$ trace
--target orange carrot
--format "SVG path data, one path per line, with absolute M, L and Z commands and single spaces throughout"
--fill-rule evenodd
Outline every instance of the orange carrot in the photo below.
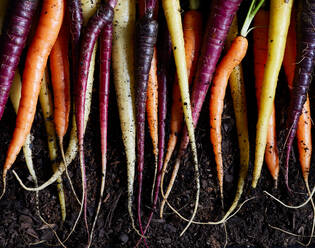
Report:
M 221 199 L 223 204 L 223 166 L 221 144 L 222 140 L 221 131 L 221 121 L 224 104 L 224 100 L 226 88 L 230 75 L 235 67 L 240 64 L 240 63 L 245 56 L 247 51 L 248 45 L 247 35 L 250 24 L 255 15 L 264 1 L 263 0 L 259 0 L 257 4 L 255 0 L 252 2 L 239 36 L 236 37 L 232 43 L 227 53 L 223 58 L 217 67 L 213 80 L 210 95 L 210 102 L 209 106 L 210 118 L 210 138 L 213 148 L 217 169 L 217 174 L 219 183 Z
M 218 66 L 214 77 L 211 89 L 209 110 L 210 112 L 210 139 L 213 146 L 214 154 L 217 167 L 217 173 L 220 187 L 221 199 L 223 199 L 223 166 L 221 146 L 222 139 L 221 132 L 221 120 L 224 104 L 224 100 L 225 92 L 229 77 L 235 66 L 237 66 L 242 60 L 246 54 L 248 46 L 248 42 L 246 37 L 241 36 L 237 36 L 234 40 L 228 52 L 224 57 Z
M 19 108 L 17 115 L 16 126 L 9 147 L 3 171 L 3 192 L 1 198 L 5 192 L 6 184 L 6 174 L 13 164 L 25 141 L 26 137 L 30 132 L 32 124 L 34 119 L 38 97 L 43 76 L 48 57 L 57 38 L 63 20 L 65 3 L 64 0 L 44 0 L 37 29 L 33 39 L 28 50 L 23 74 L 21 98 Z
M 153 152 L 155 159 L 155 169 L 153 185 L 152 190 L 152 194 L 153 192 L 154 187 L 157 171 L 158 149 L 158 90 L 157 67 L 157 57 L 156 48 L 154 48 L 153 58 L 152 58 L 150 71 L 149 74 L 147 93 L 147 104 L 146 106 L 147 118 L 150 134 L 152 140 L 153 148 Z
M 68 127 L 70 108 L 70 83 L 69 60 L 68 55 L 69 33 L 67 29 L 68 25 L 64 17 L 64 21 L 60 31 L 57 39 L 51 51 L 50 57 L 50 61 L 51 79 L 54 95 L 54 120 L 56 131 L 59 141 L 61 151 L 64 161 L 63 142 L 63 138 L 66 133 Z
M 262 84 L 264 73 L 264 68 L 267 60 L 268 50 L 268 32 L 269 16 L 269 12 L 265 10 L 260 10 L 256 15 L 254 20 L 254 24 L 257 28 L 253 30 L 253 35 L 254 45 L 253 43 L 254 51 L 254 63 L 255 81 L 257 104 L 259 108 L 260 103 L 260 99 Z M 273 105 L 273 110 L 269 120 L 268 127 L 266 148 L 265 155 L 265 161 L 270 173 L 272 177 L 275 181 L 276 186 L 279 172 L 279 158 L 277 146 L 276 133 L 275 107 Z
M 186 62 L 189 84 L 191 84 L 194 75 L 196 71 L 198 56 L 201 44 L 202 30 L 202 16 L 200 12 L 196 10 L 190 10 L 185 13 L 183 23 L 183 27 L 185 47 Z M 162 190 L 164 179 L 165 173 L 170 159 L 175 148 L 177 142 L 178 136 L 181 131 L 183 120 L 183 115 L 180 92 L 178 82 L 177 75 L 173 85 L 172 97 L 173 101 L 171 109 L 170 133 L 169 137 L 168 144 L 163 167 L 161 181 L 161 190 Z M 161 213 L 162 215 L 165 203 L 164 198 L 161 205 Z

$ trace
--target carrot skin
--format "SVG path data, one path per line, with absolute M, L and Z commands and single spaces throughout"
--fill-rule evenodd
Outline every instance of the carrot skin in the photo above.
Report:
M 8 10 L 8 19 L 4 21 L 6 24 L 2 31 L 2 35 L 0 43 L 0 65 L 1 63 L 0 72 L 0 119 L 1 119 L 8 99 L 10 90 L 16 69 L 19 63 L 20 58 L 22 51 L 24 48 L 31 25 L 33 17 L 38 5 L 39 1 L 37 0 L 21 0 L 19 1 L 11 1 L 11 5 Z
M 22 87 L 21 98 L 19 108 L 17 115 L 16 126 L 8 150 L 3 172 L 4 185 L 5 183 L 6 174 L 14 162 L 20 150 L 23 145 L 27 135 L 30 133 L 31 127 L 34 119 L 38 97 L 43 76 L 48 57 L 53 45 L 57 38 L 59 30 L 60 30 L 64 14 L 64 0 L 46 0 L 43 4 L 41 15 L 35 35 L 31 44 L 28 50 L 22 82 Z
M 286 184 L 289 190 L 288 177 L 288 172 L 289 160 L 292 147 L 292 144 L 296 134 L 298 122 L 303 108 L 304 103 L 306 102 L 307 94 L 310 84 L 312 80 L 312 74 L 314 69 L 315 59 L 315 34 L 314 30 L 315 22 L 315 1 L 313 0 L 311 1 L 303 1 L 300 22 L 300 38 L 297 42 L 298 46 L 297 55 L 296 61 L 300 62 L 296 64 L 293 84 L 290 93 L 290 98 L 289 113 L 288 118 L 286 123 L 288 136 L 286 145 L 285 149 L 286 155 L 285 166 L 286 170 L 285 177 Z
M 255 15 L 254 21 L 254 25 L 262 28 L 257 28 L 253 30 L 254 44 L 254 62 L 255 82 L 257 105 L 259 106 L 260 102 L 260 98 L 263 78 L 264 74 L 264 68 L 267 60 L 268 50 L 268 32 L 269 16 L 269 12 L 262 9 Z M 265 161 L 270 173 L 272 177 L 276 182 L 278 177 L 279 171 L 279 158 L 277 146 L 276 133 L 275 106 L 273 106 L 272 113 L 269 120 L 268 127 L 267 139 L 265 155 Z
M 141 203 L 142 181 L 143 174 L 144 156 L 145 130 L 145 111 L 147 95 L 147 85 L 151 63 L 153 55 L 154 47 L 156 42 L 158 25 L 156 21 L 152 19 L 152 12 L 150 11 L 145 14 L 136 25 L 135 36 L 135 83 L 136 117 L 136 128 L 137 138 L 136 142 L 137 146 L 138 179 L 139 186 L 138 191 L 138 196 L 137 201 L 138 209 L 137 207 L 139 225 L 141 233 L 143 234 L 143 231 L 141 217 Z

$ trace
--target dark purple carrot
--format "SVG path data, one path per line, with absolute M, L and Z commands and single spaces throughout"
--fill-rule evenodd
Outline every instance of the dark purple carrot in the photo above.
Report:
M 77 83 L 76 75 L 77 77 L 76 69 L 78 66 L 79 53 L 80 49 L 79 46 L 81 31 L 83 23 L 83 18 L 80 0 L 67 0 L 67 7 L 69 15 L 69 19 L 70 33 L 71 41 L 72 63 L 72 69 L 73 81 Z
M 287 141 L 285 149 L 286 155 L 285 163 L 286 169 L 285 176 L 285 180 L 287 187 L 290 191 L 288 180 L 288 168 L 290 155 L 292 147 L 292 144 L 296 134 L 298 121 L 302 111 L 304 103 L 305 103 L 310 84 L 312 80 L 312 74 L 314 69 L 315 59 L 315 0 L 304 0 L 302 4 L 302 8 L 299 25 L 299 30 L 300 30 L 297 42 L 298 47 L 296 65 L 294 78 L 292 90 L 290 92 L 290 101 L 288 118 L 286 123 L 287 135 Z
M 90 19 L 88 23 L 85 31 L 82 37 L 80 48 L 80 54 L 78 66 L 78 77 L 77 79 L 75 100 L 76 106 L 76 114 L 77 132 L 79 147 L 80 160 L 80 164 L 82 172 L 82 186 L 83 198 L 82 206 L 83 204 L 84 217 L 86 228 L 88 231 L 87 214 L 86 212 L 87 208 L 87 198 L 86 177 L 85 172 L 84 149 L 83 145 L 84 137 L 84 122 L 85 102 L 87 82 L 92 52 L 97 39 L 104 26 L 110 23 L 112 23 L 114 11 L 112 7 L 108 4 L 102 4 L 94 15 Z M 88 242 L 90 242 L 89 233 L 88 234 Z
M 1 49 L 0 56 L 0 115 L 0 119 L 1 119 L 7 102 L 10 90 L 16 69 L 19 63 L 20 58 L 23 48 L 24 48 L 31 25 L 34 14 L 38 5 L 39 0 L 14 0 L 10 2 L 9 10 L 7 14 L 7 19 L 3 28 L 2 33 L 0 44 Z
M 135 34 L 135 89 L 136 111 L 136 118 L 137 152 L 138 174 L 138 180 L 139 186 L 138 190 L 137 207 L 139 225 L 142 236 L 143 235 L 143 231 L 141 219 L 141 202 L 142 182 L 144 159 L 145 126 L 145 113 L 147 94 L 147 85 L 149 74 L 155 43 L 156 43 L 158 26 L 157 22 L 153 18 L 155 2 L 154 0 L 148 0 L 146 3 L 146 7 L 145 15 L 140 19 L 136 25 Z
M 201 109 L 211 82 L 216 66 L 221 54 L 225 40 L 234 17 L 242 0 L 214 0 L 211 9 L 202 45 L 201 55 L 198 62 L 197 72 L 193 84 L 191 96 L 192 114 L 194 125 L 196 127 Z M 189 139 L 186 125 L 183 130 L 179 153 L 178 154 L 173 171 L 171 180 L 165 194 L 165 200 L 168 196 L 169 195 L 173 185 L 180 165 L 181 159 L 184 154 L 189 142 Z
M 153 204 L 148 220 L 148 221 L 143 234 L 144 236 L 149 226 L 153 216 L 153 214 L 156 209 L 157 202 L 159 193 L 159 189 L 161 181 L 162 170 L 164 159 L 165 137 L 165 125 L 167 110 L 167 85 L 169 78 L 169 70 L 171 59 L 172 50 L 172 46 L 169 34 L 167 27 L 165 22 L 164 28 L 160 29 L 162 33 L 161 38 L 160 37 L 161 42 L 158 42 L 157 48 L 158 54 L 158 135 L 158 160 L 157 175 L 154 190 L 153 200 Z

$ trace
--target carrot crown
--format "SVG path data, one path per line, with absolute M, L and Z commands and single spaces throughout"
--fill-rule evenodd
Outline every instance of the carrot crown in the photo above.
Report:
M 264 2 L 264 0 L 258 0 L 260 1 L 253 0 L 251 4 L 245 20 L 242 28 L 240 34 L 241 36 L 246 37 L 248 33 L 253 29 L 251 28 L 250 30 L 249 27 L 253 19 L 260 8 Z

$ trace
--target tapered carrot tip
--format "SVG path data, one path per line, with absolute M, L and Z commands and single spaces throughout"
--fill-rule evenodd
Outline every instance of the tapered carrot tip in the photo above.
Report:
M 5 168 L 3 171 L 3 188 L 2 192 L 0 196 L 0 201 L 4 195 L 6 191 L 6 179 L 7 171 Z
M 274 179 L 274 189 L 277 189 L 278 187 L 278 180 L 276 179 Z

